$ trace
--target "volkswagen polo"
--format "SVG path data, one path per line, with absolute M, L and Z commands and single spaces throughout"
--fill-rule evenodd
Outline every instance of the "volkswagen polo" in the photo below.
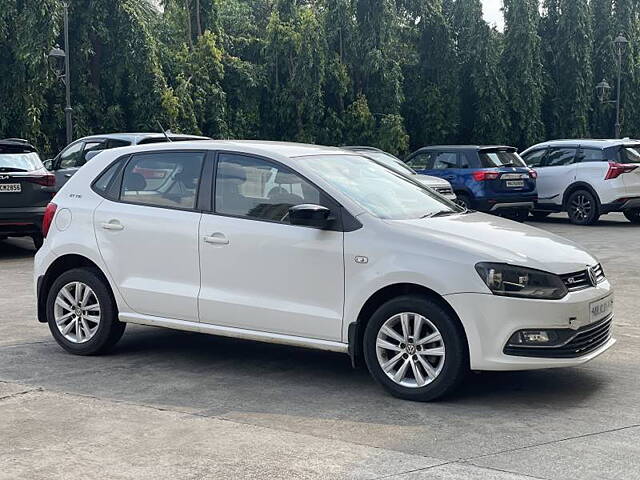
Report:
M 599 261 L 576 244 L 546 232 L 502 218 L 464 210 L 417 183 L 354 152 L 323 146 L 253 141 L 209 141 L 130 147 L 101 153 L 76 173 L 48 205 L 43 223 L 45 243 L 34 259 L 38 320 L 47 323 L 55 340 L 67 351 L 80 355 L 100 354 L 117 344 L 128 322 L 340 352 L 350 355 L 353 363 L 364 362 L 375 380 L 395 396 L 413 400 L 430 400 L 451 392 L 469 370 L 515 370 L 573 366 L 587 362 L 612 347 L 613 295 Z

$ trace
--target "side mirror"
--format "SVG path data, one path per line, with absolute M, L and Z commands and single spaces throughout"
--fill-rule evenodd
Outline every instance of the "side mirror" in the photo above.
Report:
M 53 169 L 53 159 L 48 159 L 43 161 L 43 164 L 46 169 L 50 171 Z
M 325 229 L 333 219 L 330 215 L 331 213 L 327 207 L 313 204 L 300 204 L 289 208 L 289 219 L 291 224 L 294 225 L 305 226 Z

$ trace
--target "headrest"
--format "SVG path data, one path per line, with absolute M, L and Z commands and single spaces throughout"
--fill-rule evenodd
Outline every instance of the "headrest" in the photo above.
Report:
M 132 172 L 125 176 L 124 189 L 130 191 L 142 191 L 146 189 L 147 184 L 145 179 L 143 175 L 139 173 Z
M 225 180 L 240 184 L 246 182 L 246 173 L 244 168 L 236 164 L 230 163 L 222 162 L 218 166 L 219 170 L 218 174 L 220 178 Z
M 281 185 L 283 184 L 287 185 L 296 184 L 300 183 L 300 178 L 294 174 L 283 171 L 278 171 L 275 178 L 275 183 Z

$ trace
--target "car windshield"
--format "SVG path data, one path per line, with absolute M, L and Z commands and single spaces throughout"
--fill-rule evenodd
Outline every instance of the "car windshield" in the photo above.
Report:
M 640 163 L 640 145 L 633 146 L 628 146 L 624 147 L 622 152 L 621 159 L 623 163 Z
M 482 150 L 479 154 L 482 166 L 485 168 L 491 168 L 504 166 L 521 167 L 526 167 L 525 163 L 517 153 L 512 151 L 498 150 L 493 151 L 487 150 Z
M 401 175 L 365 157 L 355 155 L 329 155 L 301 157 L 305 167 L 310 170 L 357 203 L 369 212 L 379 218 L 397 220 L 423 218 L 463 212 L 461 208 Z
M 378 162 L 400 173 L 412 175 L 417 173 L 415 171 L 405 164 L 400 160 L 390 155 L 383 152 L 369 151 L 363 151 L 362 154 L 377 161 Z
M 4 152 L 0 151 L 0 171 L 6 172 L 11 171 L 24 172 L 36 170 L 43 167 L 38 154 L 35 152 L 24 152 L 20 153 L 10 152 Z

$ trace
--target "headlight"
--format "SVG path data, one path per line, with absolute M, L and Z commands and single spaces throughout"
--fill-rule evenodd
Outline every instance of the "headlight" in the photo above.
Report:
M 498 263 L 486 263 L 482 262 L 475 266 L 478 273 L 490 290 L 496 295 L 543 299 L 561 299 L 569 292 L 559 276 L 538 270 Z

